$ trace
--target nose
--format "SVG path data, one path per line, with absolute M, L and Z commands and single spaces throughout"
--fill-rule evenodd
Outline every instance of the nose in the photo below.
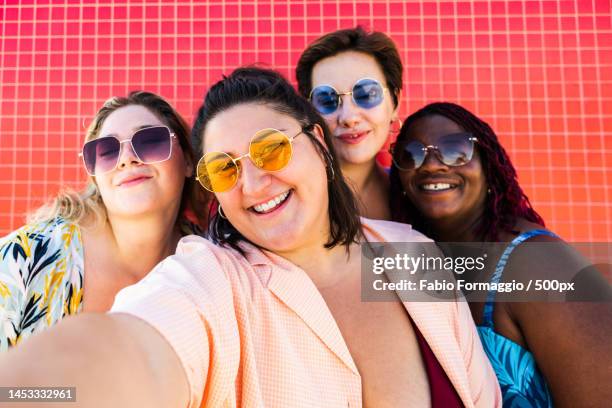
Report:
M 338 109 L 338 122 L 342 127 L 351 128 L 355 127 L 359 123 L 360 119 L 360 108 L 355 105 L 352 99 L 352 95 L 348 94 L 340 95 L 341 100 Z
M 120 153 L 117 166 L 119 168 L 124 168 L 131 164 L 140 164 L 142 163 L 137 156 L 133 150 L 132 145 L 129 141 L 126 140 L 121 142 Z
M 271 174 L 255 166 L 246 156 L 244 159 L 239 162 L 241 166 L 241 173 L 239 182 L 241 184 L 242 194 L 249 196 L 256 196 L 267 188 L 271 183 Z

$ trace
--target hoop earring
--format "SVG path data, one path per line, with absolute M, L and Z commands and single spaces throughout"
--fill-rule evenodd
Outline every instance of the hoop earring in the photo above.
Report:
M 222 206 L 219 204 L 218 203 L 217 210 L 217 211 L 220 217 L 227 220 L 227 218 L 223 212 L 222 210 Z
M 326 164 L 326 170 L 328 181 L 329 182 L 333 181 L 335 177 L 335 173 L 332 160 L 329 154 L 329 152 L 325 152 L 325 159 L 327 163 Z M 331 171 L 331 176 L 330 178 L 329 171 Z
M 331 177 L 328 178 L 328 182 L 329 182 L 333 181 L 335 177 L 335 173 L 333 168 L 334 167 L 330 165 L 329 168 L 331 171 Z

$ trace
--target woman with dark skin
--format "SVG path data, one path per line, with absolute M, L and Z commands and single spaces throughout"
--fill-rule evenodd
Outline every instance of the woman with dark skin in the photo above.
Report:
M 557 236 L 544 228 L 544 221 L 534 209 L 518 183 L 515 169 L 490 126 L 462 107 L 451 103 L 433 103 L 408 117 L 392 149 L 393 161 L 390 177 L 390 205 L 394 221 L 407 222 L 436 241 L 453 242 L 505 242 L 509 252 L 516 248 L 508 260 L 508 269 L 503 275 L 503 281 L 510 281 L 521 272 L 566 277 L 567 271 L 578 270 L 580 261 L 567 250 L 561 250 L 552 258 L 543 252 L 520 250 L 522 241 L 557 243 L 556 248 L 567 248 Z M 553 406 L 606 406 L 612 398 L 612 388 L 609 383 L 612 350 L 610 346 L 612 313 L 609 303 L 470 302 L 470 307 L 485 349 L 500 381 L 505 406 Z M 503 269 L 506 264 L 497 263 Z

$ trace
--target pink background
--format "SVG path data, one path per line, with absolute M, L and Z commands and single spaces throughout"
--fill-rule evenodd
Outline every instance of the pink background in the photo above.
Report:
M 401 112 L 403 117 L 428 102 L 444 100 L 460 103 L 490 122 L 509 151 L 529 197 L 553 230 L 570 241 L 609 241 L 612 236 L 611 176 L 612 150 L 609 134 L 612 130 L 612 20 L 609 0 L 569 1 L 414 2 L 408 1 L 210 1 L 206 2 L 66 1 L 6 1 L 0 8 L 0 235 L 22 225 L 24 213 L 54 194 L 61 185 L 81 186 L 87 177 L 77 156 L 84 136 L 84 129 L 101 103 L 112 95 L 126 95 L 130 90 L 145 89 L 162 94 L 191 122 L 208 86 L 238 65 L 259 62 L 278 69 L 294 81 L 293 67 L 304 47 L 322 33 L 359 24 L 388 33 L 398 44 L 405 66 L 405 86 Z

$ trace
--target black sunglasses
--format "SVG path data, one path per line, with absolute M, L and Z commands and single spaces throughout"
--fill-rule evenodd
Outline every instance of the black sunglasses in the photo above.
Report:
M 86 169 L 89 175 L 94 176 L 100 175 L 111 171 L 116 168 L 120 157 L 122 145 L 129 143 L 134 153 L 141 162 L 145 164 L 150 164 L 164 161 L 169 159 L 172 153 L 172 139 L 176 137 L 167 126 L 155 126 L 153 127 L 147 127 L 136 131 L 130 139 L 120 140 L 113 136 L 108 136 L 95 139 L 84 144 L 82 152 L 79 154 L 82 158 Z
M 440 162 L 448 166 L 455 167 L 465 165 L 471 161 L 474 151 L 474 144 L 478 140 L 470 133 L 456 133 L 440 137 L 437 145 L 425 145 L 419 141 L 413 140 L 407 140 L 392 144 L 390 150 L 392 157 L 393 163 L 400 171 L 405 171 L 417 169 L 423 164 L 428 153 L 432 152 Z

